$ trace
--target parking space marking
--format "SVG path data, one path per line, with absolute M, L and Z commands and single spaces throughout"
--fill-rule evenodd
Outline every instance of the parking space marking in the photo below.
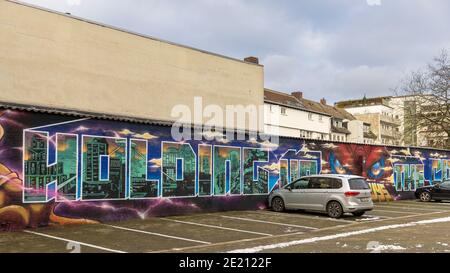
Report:
M 126 252 L 118 250 L 108 248 L 95 245 L 91 244 L 85 243 L 78 241 L 67 239 L 60 237 L 50 235 L 42 233 L 26 230 L 23 231 L 23 232 L 36 235 L 53 239 L 61 241 L 64 241 L 69 243 L 73 243 L 88 247 L 106 251 L 116 253 L 126 253 Z
M 211 247 L 225 246 L 230 246 L 237 243 L 248 242 L 252 242 L 261 241 L 269 238 L 274 238 L 278 239 L 291 237 L 298 234 L 306 234 L 304 233 L 293 233 L 289 234 L 274 235 L 271 237 L 263 237 L 232 241 L 216 243 L 206 246 L 195 246 L 180 248 L 179 251 L 189 251 L 201 249 L 205 248 L 204 252 L 208 252 L 205 250 Z M 347 221 L 351 222 L 346 225 L 341 225 L 323 228 L 306 233 L 307 234 L 314 234 L 318 232 L 321 232 L 330 230 L 334 230 L 338 228 L 342 228 L 358 226 L 363 224 L 366 222 Z M 419 215 L 409 215 L 401 216 L 393 218 L 373 220 L 373 222 L 377 222 L 377 223 L 395 220 L 414 218 L 418 216 L 429 216 L 433 215 L 442 214 L 442 212 L 429 212 L 431 213 L 426 213 Z M 167 250 L 155 251 L 152 253 L 163 253 L 170 252 L 173 250 L 169 249 Z
M 236 220 L 253 222 L 270 224 L 273 225 L 285 226 L 301 228 L 315 230 L 319 229 L 318 228 L 305 226 L 299 225 L 290 224 L 273 222 L 269 221 L 259 220 L 246 218 L 227 216 L 223 216 L 223 215 L 220 217 L 228 219 L 232 219 Z
M 404 208 L 402 207 L 407 206 L 410 208 L 430 208 L 443 210 L 448 211 L 450 211 L 450 208 L 442 203 L 427 203 L 407 202 L 403 202 L 396 204 L 398 203 L 389 202 L 391 203 L 384 203 L 380 205 L 387 206 L 398 208 Z
M 428 202 L 412 201 L 399 201 L 395 203 L 401 203 L 407 204 L 405 203 L 411 204 L 415 204 L 419 205 L 417 204 L 430 205 L 439 205 L 437 206 L 441 205 L 450 206 L 450 203 L 448 202 Z M 395 202 L 388 202 L 390 203 L 394 203 Z
M 176 220 L 173 219 L 161 218 L 161 220 L 174 222 L 178 223 L 185 224 L 200 226 L 206 227 L 219 229 L 233 231 L 252 234 L 268 237 L 271 236 L 273 236 L 273 234 L 262 233 L 258 232 L 245 230 L 239 229 L 229 228 L 220 226 L 204 224 L 192 222 Z
M 409 210 L 416 210 L 429 211 L 442 212 L 446 212 L 438 209 L 426 208 L 416 208 L 408 207 L 393 206 L 379 205 L 378 205 L 374 207 L 376 208 L 374 209 L 379 208 L 388 208 L 392 209 Z
M 445 217 L 441 218 L 436 218 L 428 220 L 417 221 L 405 223 L 387 225 L 359 230 L 346 232 L 323 236 L 315 237 L 304 239 L 263 245 L 241 249 L 235 249 L 226 253 L 256 253 L 261 252 L 267 250 L 271 250 L 280 248 L 284 249 L 284 248 L 306 244 L 314 243 L 320 241 L 326 241 L 355 236 L 393 229 L 405 228 L 429 224 L 450 222 L 450 217 Z
M 420 215 L 420 213 L 416 213 L 405 211 L 390 210 L 382 209 L 376 209 L 371 212 L 383 212 L 394 213 L 401 214 L 416 215 Z M 433 211 L 436 212 L 438 211 Z
M 212 243 L 210 242 L 202 241 L 191 239 L 180 237 L 167 235 L 159 233 L 157 233 L 141 230 L 128 228 L 119 226 L 109 225 L 104 225 L 115 229 L 116 229 L 134 232 L 145 234 L 162 237 L 179 240 L 186 241 L 208 245 Z
M 351 223 L 352 221 L 353 220 L 349 220 L 339 219 L 329 218 L 317 216 L 313 216 L 297 214 L 287 213 L 281 213 L 266 211 L 252 211 L 249 213 L 255 213 L 267 215 L 287 216 L 313 220 L 320 220 L 329 221 L 342 222 Z
M 375 215 L 365 215 L 369 217 L 364 217 L 367 219 L 374 220 L 379 220 L 377 219 L 369 219 L 372 218 L 380 218 L 391 219 L 396 217 L 383 216 Z

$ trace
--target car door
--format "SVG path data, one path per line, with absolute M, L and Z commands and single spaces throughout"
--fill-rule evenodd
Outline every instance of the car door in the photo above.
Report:
M 319 211 L 324 211 L 325 209 L 327 198 L 332 185 L 332 180 L 326 177 L 311 177 L 309 181 L 308 187 L 305 191 L 305 196 L 304 200 L 305 204 L 303 204 L 304 208 L 307 209 Z
M 308 188 L 309 180 L 308 178 L 302 178 L 286 186 L 285 190 L 283 194 L 285 200 L 285 204 L 286 208 L 293 208 L 300 209 L 302 208 L 305 201 L 304 190 Z
M 439 193 L 438 195 L 434 195 L 434 197 L 439 198 L 446 199 L 450 199 L 450 182 L 443 182 L 438 189 Z

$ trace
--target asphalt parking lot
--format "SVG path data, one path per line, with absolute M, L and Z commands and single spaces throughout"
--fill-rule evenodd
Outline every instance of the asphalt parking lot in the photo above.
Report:
M 402 201 L 400 202 L 378 203 L 374 210 L 361 217 L 346 215 L 341 219 L 331 219 L 325 215 L 298 211 L 278 213 L 267 210 L 257 211 L 235 211 L 149 219 L 80 226 L 54 226 L 17 232 L 0 233 L 0 252 L 18 252 L 29 253 L 54 252 L 63 253 L 72 252 L 76 253 L 105 252 L 208 252 L 294 252 L 298 253 L 325 252 L 450 252 L 450 233 L 446 232 L 450 227 L 450 203 L 422 203 L 415 201 Z

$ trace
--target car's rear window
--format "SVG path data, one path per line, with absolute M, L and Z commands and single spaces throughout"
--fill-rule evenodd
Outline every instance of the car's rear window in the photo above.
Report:
M 370 189 L 370 188 L 367 182 L 363 179 L 359 178 L 354 178 L 356 179 L 349 179 L 349 185 L 351 190 L 366 190 Z

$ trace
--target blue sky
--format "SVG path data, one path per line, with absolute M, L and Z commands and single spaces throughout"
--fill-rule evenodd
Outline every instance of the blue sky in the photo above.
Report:
M 446 0 L 279 0 L 129 0 L 125 1 L 91 0 L 26 0 L 25 2 L 64 12 L 163 39 L 240 59 L 252 55 L 257 56 L 265 67 L 265 87 L 287 92 L 303 91 L 306 98 L 317 100 L 324 97 L 330 102 L 366 96 L 392 95 L 392 91 L 407 74 L 424 66 L 444 48 L 450 49 L 450 1 Z

